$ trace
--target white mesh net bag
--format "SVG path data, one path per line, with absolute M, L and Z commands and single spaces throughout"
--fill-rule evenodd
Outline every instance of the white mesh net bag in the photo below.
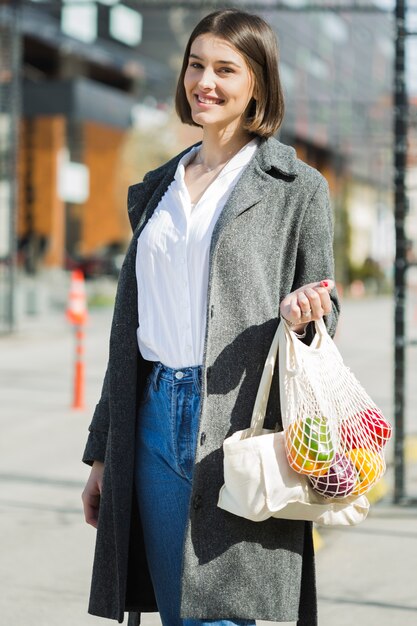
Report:
M 343 362 L 342 358 L 333 341 L 328 334 L 323 319 L 315 322 L 316 333 L 311 345 L 304 344 L 283 319 L 283 331 L 280 335 L 279 356 L 281 409 L 285 436 L 286 453 L 289 464 L 298 473 L 307 475 L 314 490 L 326 498 L 340 498 L 365 494 L 381 478 L 385 471 L 384 446 L 391 436 L 392 428 L 350 370 Z

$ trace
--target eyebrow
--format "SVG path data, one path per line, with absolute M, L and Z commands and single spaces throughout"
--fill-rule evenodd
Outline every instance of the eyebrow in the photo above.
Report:
M 226 64 L 231 65 L 233 65 L 237 67 L 241 67 L 238 64 L 230 60 L 217 60 L 216 63 Z M 189 58 L 194 58 L 199 60 L 203 60 L 202 58 L 195 54 L 191 54 L 190 53 Z

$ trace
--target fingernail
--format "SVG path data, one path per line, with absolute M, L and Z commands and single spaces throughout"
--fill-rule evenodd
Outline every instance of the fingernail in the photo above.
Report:
M 326 280 L 323 280 L 323 282 L 322 280 L 320 284 L 322 284 L 320 285 L 327 288 L 329 284 L 330 283 Z

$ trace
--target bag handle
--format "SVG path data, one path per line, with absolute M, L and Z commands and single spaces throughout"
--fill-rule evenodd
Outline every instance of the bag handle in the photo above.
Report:
M 260 435 L 263 428 L 267 405 L 278 351 L 280 333 L 285 332 L 283 323 L 279 323 L 270 347 L 268 355 L 266 359 L 263 371 L 257 393 L 252 414 L 251 423 L 251 436 L 256 436 Z
M 266 410 L 272 382 L 281 334 L 286 334 L 286 344 L 287 350 L 291 342 L 294 347 L 300 341 L 295 333 L 291 329 L 287 322 L 281 317 L 267 356 L 258 389 L 252 414 L 250 429 L 250 437 L 260 435 L 264 425 Z M 321 339 L 328 337 L 328 331 L 322 317 L 314 322 L 315 324 L 316 334 L 312 342 L 313 347 Z M 294 373 L 298 370 L 295 367 Z M 298 358 L 296 360 L 298 365 Z
M 303 360 L 303 353 L 307 352 L 314 353 L 318 353 L 324 349 L 325 342 L 332 341 L 329 335 L 323 318 L 314 321 L 315 327 L 315 334 L 309 346 L 301 342 L 297 335 L 285 321 L 284 322 L 286 329 L 286 344 L 285 342 L 287 358 L 286 360 L 287 366 L 287 372 L 295 375 L 301 368 Z M 294 367 L 290 367 L 290 363 L 294 363 Z

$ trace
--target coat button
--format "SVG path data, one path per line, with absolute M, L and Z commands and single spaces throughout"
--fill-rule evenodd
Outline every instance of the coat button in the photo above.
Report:
M 202 496 L 198 494 L 194 496 L 193 501 L 193 508 L 196 510 L 200 508 L 201 508 L 201 506 Z
M 210 318 L 212 318 L 214 314 L 214 305 L 211 305 L 210 312 Z
M 202 432 L 200 438 L 200 445 L 203 446 L 206 440 L 206 433 L 204 432 Z

